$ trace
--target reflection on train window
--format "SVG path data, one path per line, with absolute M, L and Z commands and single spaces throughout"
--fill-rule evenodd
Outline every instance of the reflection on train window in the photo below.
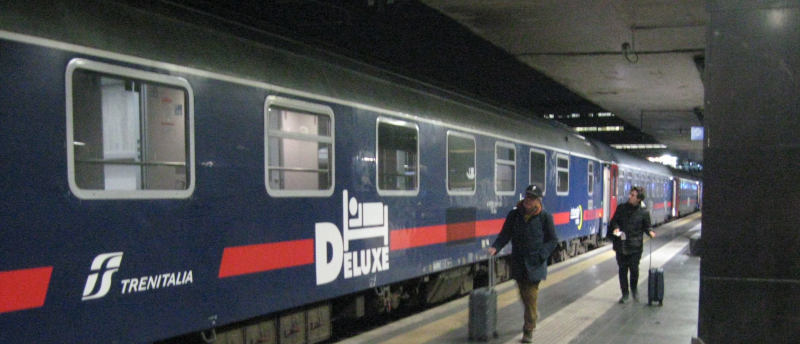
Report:
M 378 163 L 377 176 L 379 193 L 386 195 L 412 195 L 417 193 L 419 180 L 418 146 L 418 128 L 415 124 L 402 121 L 379 118 L 377 125 L 377 147 Z
M 565 195 L 569 193 L 569 156 L 559 155 L 557 157 L 557 176 L 556 191 L 558 195 Z
M 473 136 L 451 132 L 447 133 L 447 189 L 450 194 L 473 194 L 476 188 L 476 144 Z
M 545 181 L 546 171 L 546 155 L 544 151 L 530 150 L 530 173 L 529 184 L 534 184 L 542 188 L 543 194 L 547 193 L 546 192 L 546 185 Z
M 266 140 L 265 144 L 266 164 L 266 184 L 268 193 L 273 196 L 328 196 L 332 194 L 334 185 L 333 112 L 330 107 L 281 97 L 269 96 L 266 102 Z
M 81 198 L 187 198 L 193 191 L 191 99 L 191 90 L 188 84 L 182 79 L 94 62 L 76 58 L 68 67 L 68 91 L 72 106 L 68 108 L 68 140 L 72 143 L 68 149 L 70 186 L 74 194 Z
M 591 161 L 588 162 L 587 171 L 588 176 L 587 179 L 588 183 L 587 184 L 588 194 L 591 195 L 593 194 L 593 189 L 595 181 L 594 168 L 594 163 Z
M 515 153 L 516 149 L 513 144 L 500 142 L 496 142 L 495 147 L 495 192 L 499 195 L 513 195 L 515 190 L 515 181 L 516 159 Z

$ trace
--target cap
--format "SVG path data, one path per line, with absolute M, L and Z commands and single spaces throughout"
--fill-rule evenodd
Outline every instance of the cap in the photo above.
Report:
M 526 188 L 525 195 L 525 197 L 529 197 L 542 198 L 542 189 L 536 185 L 532 184 Z

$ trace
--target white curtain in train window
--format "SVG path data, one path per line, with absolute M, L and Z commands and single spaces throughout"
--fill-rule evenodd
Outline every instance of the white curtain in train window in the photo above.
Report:
M 105 77 L 101 77 L 102 135 L 103 161 L 141 161 L 139 151 L 140 125 L 140 118 L 139 93 L 132 90 L 126 91 L 124 80 Z M 103 165 L 104 190 L 137 190 L 141 184 L 141 167 L 136 165 L 107 164 Z

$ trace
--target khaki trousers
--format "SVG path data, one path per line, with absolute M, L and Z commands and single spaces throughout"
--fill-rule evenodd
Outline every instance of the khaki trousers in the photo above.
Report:
M 524 307 L 524 323 L 523 330 L 527 332 L 535 330 L 536 322 L 538 316 L 537 309 L 537 301 L 538 297 L 539 281 L 533 282 L 526 280 L 517 280 L 521 300 Z

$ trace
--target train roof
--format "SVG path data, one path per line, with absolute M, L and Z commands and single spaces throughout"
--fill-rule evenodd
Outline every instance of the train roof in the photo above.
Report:
M 58 44 L 63 48 L 112 59 L 164 69 L 177 74 L 186 73 L 275 90 L 285 94 L 345 104 L 420 121 L 428 121 L 468 131 L 479 132 L 509 140 L 528 143 L 572 154 L 602 160 L 598 154 L 603 152 L 594 143 L 561 124 L 532 116 L 526 116 L 372 66 L 251 27 L 196 13 L 181 14 L 145 9 L 115 2 L 100 3 L 63 1 L 55 5 L 50 1 L 48 6 L 20 5 L 15 2 L 0 3 L 0 29 L 29 36 L 18 38 L 25 41 L 30 36 L 52 40 L 40 44 Z
M 660 164 L 651 162 L 618 150 L 613 150 L 612 152 L 615 162 L 622 166 L 655 174 L 666 176 L 670 176 L 673 174 L 667 166 Z

